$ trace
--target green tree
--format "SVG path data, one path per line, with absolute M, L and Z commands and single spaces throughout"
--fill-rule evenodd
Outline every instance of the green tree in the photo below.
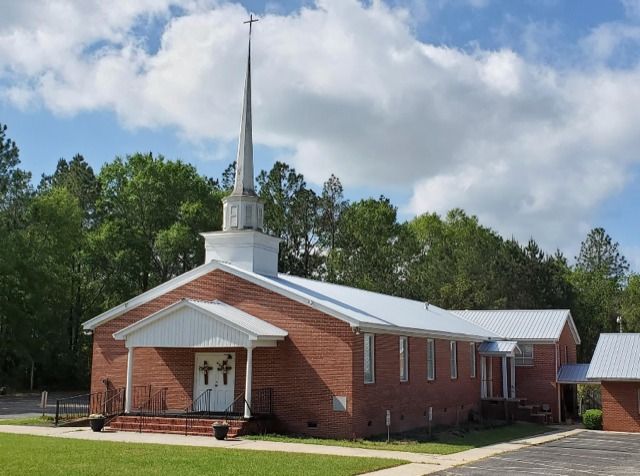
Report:
M 33 196 L 33 191 L 30 185 L 31 174 L 20 169 L 19 150 L 15 142 L 6 136 L 7 126 L 0 123 L 0 234 L 2 241 L 0 248 L 0 382 L 13 382 L 24 376 L 24 347 L 26 343 L 23 334 L 28 327 L 27 319 L 32 317 L 27 313 L 25 293 L 30 284 L 25 272 L 28 267 L 23 256 L 29 251 L 24 238 L 24 230 L 28 221 L 28 208 Z
M 77 263 L 82 260 L 83 248 L 86 235 L 83 228 L 84 214 L 79 202 L 65 187 L 56 187 L 36 196 L 29 209 L 29 223 L 24 232 L 24 248 L 21 254 L 24 264 L 22 275 L 25 280 L 23 286 L 25 314 L 20 327 L 22 345 L 18 348 L 36 370 L 40 371 L 39 381 L 43 383 L 72 385 L 86 382 L 88 371 L 86 364 L 86 341 L 81 343 L 80 322 L 85 316 L 79 308 L 83 303 L 79 301 L 84 294 L 77 289 L 83 286 L 83 276 Z
M 454 209 L 449 212 L 443 221 L 437 214 L 426 214 L 416 218 L 409 223 L 409 228 L 417 244 L 417 252 L 409 267 L 408 287 L 413 298 L 432 302 L 443 307 L 453 309 L 476 309 L 504 307 L 506 303 L 505 282 L 505 262 L 503 240 L 493 231 L 480 225 L 476 217 L 466 215 L 461 209 Z
M 233 189 L 235 182 L 236 166 L 236 162 L 234 161 L 228 165 L 222 173 L 221 182 L 220 181 L 221 187 L 225 191 L 229 192 Z
M 620 314 L 622 318 L 622 327 L 624 332 L 640 332 L 640 275 L 636 274 L 632 274 L 629 278 L 626 286 L 622 293 L 621 302 Z
M 613 332 L 617 330 L 616 318 L 620 313 L 624 287 L 626 283 L 626 273 L 629 267 L 627 260 L 619 251 L 619 246 L 601 227 L 591 230 L 581 245 L 580 253 L 576 259 L 576 265 L 570 279 L 576 291 L 576 298 L 573 308 L 577 326 L 582 339 L 581 356 L 586 362 L 590 359 L 601 332 Z
M 13 227 L 17 226 L 23 217 L 26 209 L 26 204 L 32 195 L 33 191 L 30 185 L 31 174 L 19 168 L 20 161 L 19 156 L 19 150 L 15 142 L 6 136 L 7 126 L 0 123 L 0 217 L 7 226 Z
M 516 241 L 512 239 L 505 242 L 505 247 L 507 260 L 504 267 L 504 287 L 506 294 L 506 307 L 511 308 L 531 309 L 542 308 L 570 308 L 573 297 L 573 289 L 567 278 L 570 272 L 566 259 L 559 251 L 553 255 L 549 255 L 542 251 L 534 240 L 530 239 L 526 246 L 522 246 Z
M 334 259 L 334 253 L 341 216 L 348 206 L 348 201 L 344 199 L 344 194 L 343 187 L 340 181 L 333 173 L 328 180 L 324 183 L 321 195 L 319 201 L 319 224 L 318 229 L 319 239 L 319 243 L 327 257 L 326 262 L 326 279 L 333 282 L 336 278 L 335 271 L 332 266 Z
M 407 233 L 406 228 L 397 222 L 397 211 L 388 198 L 382 197 L 378 199 L 366 199 L 351 204 L 341 214 L 335 239 L 335 248 L 331 258 L 330 267 L 335 274 L 335 279 L 337 283 L 378 292 L 397 295 L 402 293 L 402 284 L 404 280 L 406 267 L 404 263 Z
M 41 180 L 39 190 L 47 190 L 57 187 L 65 187 L 71 194 L 77 198 L 85 216 L 86 226 L 91 228 L 95 223 L 96 204 L 100 193 L 100 184 L 91 166 L 87 163 L 82 155 L 76 154 L 69 162 L 62 158 L 58 162 L 55 172 L 51 175 L 44 175 Z
M 276 162 L 269 172 L 262 171 L 257 178 L 259 196 L 265 203 L 265 214 L 264 223 L 265 231 L 282 239 L 279 256 L 279 268 L 281 272 L 307 277 L 317 275 L 323 259 L 318 248 L 318 231 L 320 219 L 319 212 L 320 201 L 315 192 L 307 187 L 303 175 L 298 173 L 292 168 L 281 162 Z
M 600 274 L 607 278 L 612 279 L 621 284 L 625 276 L 629 269 L 629 264 L 625 257 L 621 254 L 618 243 L 613 241 L 603 228 L 594 228 L 589 233 L 581 245 L 580 253 L 576 258 L 576 269 L 582 270 L 588 272 Z
M 115 304 L 165 281 L 202 263 L 204 259 L 204 251 L 200 232 L 221 229 L 221 198 L 224 193 L 209 180 L 199 175 L 193 166 L 177 161 L 166 161 L 162 156 L 155 158 L 150 154 L 135 154 L 124 158 L 118 158 L 103 167 L 99 175 L 101 193 L 97 205 L 100 225 L 93 237 L 91 245 L 97 256 L 97 263 L 104 272 L 108 284 L 104 290 L 110 304 Z

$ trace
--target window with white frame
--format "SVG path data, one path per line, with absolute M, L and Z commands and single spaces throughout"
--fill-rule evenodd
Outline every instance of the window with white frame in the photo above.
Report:
M 515 360 L 515 366 L 534 366 L 533 345 L 534 344 L 518 342 L 519 353 L 516 353 Z
M 470 377 L 475 379 L 476 375 L 476 348 L 475 343 L 471 342 L 469 346 L 470 358 Z
M 432 339 L 427 339 L 427 380 L 435 380 L 435 341 Z
M 375 342 L 373 334 L 364 334 L 364 383 L 375 383 Z
M 458 376 L 457 355 L 457 341 L 450 341 L 450 356 L 451 378 L 456 380 Z
M 400 381 L 404 382 L 408 381 L 408 364 L 409 366 L 408 357 L 408 337 L 402 335 L 399 339 L 399 346 L 400 368 Z

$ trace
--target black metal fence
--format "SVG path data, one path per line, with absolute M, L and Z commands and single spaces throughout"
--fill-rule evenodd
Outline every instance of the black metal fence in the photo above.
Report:
M 78 395 L 56 400 L 56 412 L 54 422 L 56 426 L 62 421 L 70 421 L 87 418 L 92 414 L 102 414 L 109 419 L 124 412 L 124 388 L 112 389 L 103 392 L 98 392 Z

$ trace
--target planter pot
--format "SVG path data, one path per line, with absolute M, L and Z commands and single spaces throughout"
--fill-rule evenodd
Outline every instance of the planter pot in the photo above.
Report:
M 214 436 L 217 440 L 224 440 L 226 437 L 228 433 L 229 427 L 228 425 L 212 425 Z
M 104 427 L 105 423 L 105 419 L 103 418 L 98 418 L 94 419 L 89 419 L 91 429 L 95 432 L 100 432 Z

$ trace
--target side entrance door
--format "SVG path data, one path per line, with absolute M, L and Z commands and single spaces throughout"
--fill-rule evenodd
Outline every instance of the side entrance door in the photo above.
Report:
M 209 403 L 209 411 L 218 412 L 223 412 L 232 404 L 234 399 L 235 377 L 235 353 L 196 353 L 195 364 L 194 391 L 194 399 L 199 397 L 206 390 L 211 388 L 211 397 Z M 199 410 L 205 410 L 201 406 Z

